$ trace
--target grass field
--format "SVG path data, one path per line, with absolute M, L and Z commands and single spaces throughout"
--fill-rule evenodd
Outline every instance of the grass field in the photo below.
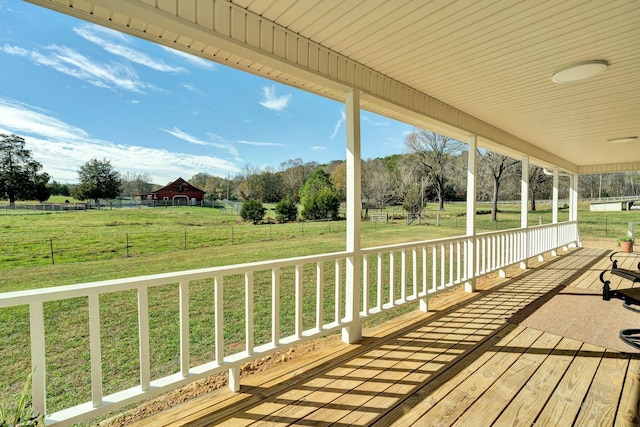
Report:
M 343 250 L 345 246 L 345 221 L 333 222 L 251 225 L 242 222 L 238 216 L 210 208 L 168 208 L 110 209 L 53 213 L 36 213 L 12 212 L 0 213 L 1 269 L 0 292 L 37 288 L 271 259 L 292 257 Z M 88 384 L 88 312 L 86 298 L 45 304 L 47 340 L 49 409 L 54 411 L 68 405 L 91 399 Z M 105 384 L 105 394 L 135 384 L 137 371 L 137 305 L 135 292 L 101 296 L 101 308 L 104 372 L 111 373 Z M 400 218 L 401 208 L 390 209 L 389 213 L 399 215 L 387 223 L 362 222 L 362 246 L 367 247 L 465 234 L 464 204 L 449 204 L 444 212 L 438 213 L 434 204 L 428 207 L 426 220 L 408 225 Z M 15 401 L 30 366 L 28 312 L 26 307 L 0 310 L 0 402 Z M 177 285 L 153 289 L 150 293 L 153 377 L 175 371 L 178 363 Z M 211 360 L 212 306 L 211 283 L 205 281 L 191 285 L 191 341 L 194 363 Z M 640 221 L 640 212 L 591 212 L 584 205 L 579 213 L 581 236 L 619 238 L 626 233 L 628 221 Z M 233 307 L 243 307 L 243 291 L 227 292 L 225 280 L 225 335 L 229 346 L 234 347 L 234 336 L 240 341 L 242 312 Z M 256 280 L 256 317 L 261 325 L 256 331 L 256 343 L 268 341 L 270 308 L 268 277 Z M 520 223 L 519 205 L 501 205 L 497 223 L 491 222 L 488 214 L 477 215 L 478 232 L 519 227 Z M 537 212 L 529 213 L 530 225 L 551 223 L 551 212 L 548 205 L 541 204 Z M 291 306 L 293 288 L 282 286 L 283 307 Z M 286 277 L 294 273 L 284 271 L 283 283 L 293 282 Z M 566 220 L 569 212 L 561 210 L 560 221 Z M 477 209 L 484 213 L 490 208 L 481 204 Z

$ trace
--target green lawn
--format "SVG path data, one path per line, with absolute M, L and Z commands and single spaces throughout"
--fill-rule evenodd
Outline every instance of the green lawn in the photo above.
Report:
M 279 258 L 284 258 L 344 250 L 346 222 L 333 222 L 251 225 L 242 222 L 239 217 L 218 209 L 189 207 L 169 208 L 108 209 L 54 213 L 0 213 L 1 271 L 0 292 L 37 288 Z M 86 298 L 45 304 L 47 340 L 49 409 L 55 411 L 69 404 L 89 400 L 88 311 Z M 104 372 L 109 373 L 105 393 L 134 385 L 137 380 L 137 303 L 134 291 L 100 297 Z M 389 208 L 388 213 L 396 217 L 385 223 L 362 222 L 362 246 L 367 247 L 465 234 L 465 204 L 447 204 L 445 212 L 437 212 L 437 205 L 428 205 L 426 221 L 406 225 L 399 208 Z M 0 310 L 0 401 L 14 401 L 30 366 L 28 312 L 26 307 Z M 149 290 L 153 376 L 157 377 L 178 370 L 177 284 Z M 191 349 L 194 365 L 212 359 L 213 301 L 211 281 L 191 283 Z M 639 212 L 589 212 L 586 205 L 579 213 L 581 235 L 595 237 L 619 237 L 625 234 L 628 221 L 640 221 Z M 225 332 L 228 353 L 242 347 L 243 315 L 244 295 L 241 276 L 225 279 Z M 255 280 L 256 345 L 267 342 L 270 334 L 270 276 L 257 273 Z M 520 223 L 519 204 L 503 204 L 496 223 L 490 222 L 489 206 L 478 205 L 477 227 L 479 232 L 518 227 Z M 293 269 L 284 269 L 282 275 L 283 334 L 292 333 L 293 293 Z M 551 223 L 550 206 L 539 205 L 539 211 L 530 213 L 530 225 Z M 315 295 L 311 286 L 303 300 L 312 308 L 315 303 Z M 313 309 L 304 320 L 306 328 L 313 324 Z M 327 302 L 325 314 L 329 319 L 333 312 L 332 302 Z M 305 279 L 314 280 L 315 271 L 305 271 Z M 566 220 L 569 212 L 561 210 L 560 221 Z M 331 277 L 331 266 L 327 266 L 326 277 Z

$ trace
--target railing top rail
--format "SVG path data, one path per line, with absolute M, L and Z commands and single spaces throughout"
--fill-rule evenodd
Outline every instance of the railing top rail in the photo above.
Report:
M 469 239 L 473 237 L 485 237 L 495 235 L 507 234 L 516 232 L 520 232 L 533 229 L 548 228 L 552 228 L 556 226 L 567 225 L 576 223 L 578 221 L 564 221 L 554 224 L 546 224 L 530 226 L 527 228 L 515 228 L 479 233 L 474 236 L 460 235 L 442 238 L 424 240 L 388 245 L 364 248 L 360 250 L 362 254 L 368 254 L 380 252 L 386 252 L 412 248 L 418 246 L 433 244 L 440 244 Z
M 537 225 L 528 226 L 527 228 L 513 228 L 509 229 L 486 232 L 476 234 L 476 237 L 485 237 L 487 236 L 504 234 L 516 232 L 520 232 L 528 230 L 546 228 L 552 228 L 558 226 L 563 226 L 567 225 L 576 224 L 578 221 L 562 221 L 562 222 Z
M 471 236 L 459 235 L 450 237 L 417 241 L 395 244 L 380 246 L 365 248 L 361 249 L 361 254 L 368 254 L 382 252 L 388 252 L 392 251 L 412 248 L 417 246 L 421 246 L 430 244 L 447 243 L 471 238 Z
M 210 278 L 234 274 L 243 274 L 247 272 L 269 270 L 302 264 L 339 259 L 349 255 L 351 253 L 343 251 L 283 259 L 262 261 L 231 265 L 173 272 L 134 277 L 52 287 L 48 288 L 0 293 L 0 308 L 24 305 L 36 302 L 43 302 L 116 292 L 152 286 L 157 286 Z

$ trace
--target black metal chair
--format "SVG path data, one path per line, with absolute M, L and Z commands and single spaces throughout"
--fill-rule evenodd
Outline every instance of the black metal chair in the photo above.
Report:
M 620 252 L 614 252 L 609 256 L 612 263 L 611 269 L 602 271 L 600 275 L 600 280 L 603 284 L 603 300 L 608 301 L 612 298 L 621 299 L 625 308 L 640 313 L 640 287 L 634 288 L 625 288 L 613 290 L 610 287 L 610 281 L 605 279 L 605 273 L 608 271 L 613 275 L 621 277 L 634 283 L 640 283 L 640 261 L 637 265 L 638 271 L 626 269 L 618 268 L 618 260 L 613 257 Z M 640 350 L 640 329 L 635 328 L 633 329 L 624 329 L 620 331 L 620 338 L 625 342 L 635 348 Z

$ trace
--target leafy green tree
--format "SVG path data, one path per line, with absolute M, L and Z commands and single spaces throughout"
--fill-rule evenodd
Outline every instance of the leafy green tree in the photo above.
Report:
M 97 205 L 100 199 L 111 199 L 117 197 L 120 193 L 122 183 L 119 173 L 114 170 L 110 162 L 106 159 L 98 160 L 94 158 L 81 166 L 78 172 L 79 178 L 79 184 L 77 188 L 77 197 L 81 200 L 93 200 Z
M 47 185 L 50 178 L 48 174 L 41 172 L 42 165 L 33 159 L 30 151 L 25 148 L 25 140 L 20 136 L 13 134 L 12 135 L 0 134 L 0 199 L 8 199 L 11 207 L 15 207 L 15 200 L 31 200 L 46 201 L 49 197 L 50 191 Z
M 266 209 L 261 202 L 252 199 L 247 201 L 243 203 L 240 213 L 241 218 L 247 221 L 252 221 L 254 225 L 263 220 L 266 210 Z
M 318 169 L 310 176 L 300 190 L 300 199 L 303 206 L 302 216 L 307 219 L 337 219 L 339 211 L 340 201 L 329 175 L 323 169 Z
M 339 218 L 339 212 L 340 202 L 339 198 L 333 190 L 329 188 L 324 188 L 319 191 L 306 197 L 303 202 L 303 210 L 302 214 L 305 219 L 313 220 L 326 219 L 331 219 L 335 220 Z
M 290 198 L 285 198 L 276 204 L 275 210 L 276 214 L 276 220 L 280 223 L 282 223 L 296 220 L 298 215 L 298 210 L 295 202 Z
M 52 183 L 48 184 L 51 194 L 52 195 L 68 196 L 70 195 L 69 186 L 65 184 L 62 184 L 54 180 L 53 179 Z
M 300 201 L 304 201 L 305 198 L 310 197 L 321 191 L 321 190 L 325 188 L 329 188 L 333 190 L 333 185 L 329 174 L 322 169 L 318 169 L 307 179 L 302 187 L 299 192 Z
M 31 199 L 38 200 L 40 202 L 44 202 L 48 200 L 51 195 L 50 187 L 48 187 L 49 175 L 45 173 L 39 174 L 34 177 L 34 184 L 33 191 Z

